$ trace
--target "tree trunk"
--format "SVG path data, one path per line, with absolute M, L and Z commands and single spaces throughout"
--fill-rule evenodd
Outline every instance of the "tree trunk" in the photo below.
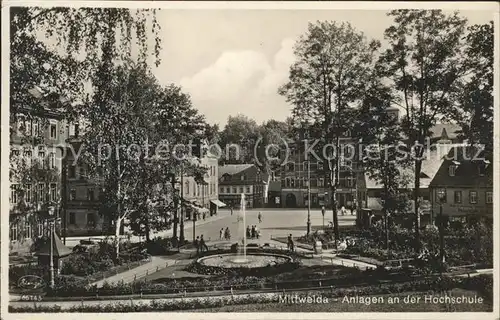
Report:
M 335 166 L 330 170 L 333 170 L 331 177 L 331 190 L 333 218 L 334 236 L 336 241 L 340 239 L 339 231 L 338 212 L 336 196 L 337 192 L 337 187 L 339 179 L 339 159 L 340 143 L 339 138 L 337 133 L 335 149 L 336 147 L 335 162 Z
M 145 234 L 146 242 L 150 242 L 151 241 L 150 236 L 150 226 L 149 217 L 147 216 L 148 212 L 146 208 L 146 212 L 145 227 Z
M 172 236 L 174 239 L 177 238 L 178 218 L 178 199 L 177 199 L 174 194 L 174 198 L 173 221 L 173 232 Z M 175 175 L 173 175 L 171 180 L 172 192 L 176 193 L 175 192 Z
M 119 257 L 120 249 L 120 230 L 122 219 L 120 217 L 115 220 L 115 241 L 116 259 L 120 258 Z
M 422 162 L 421 160 L 416 160 L 415 163 L 414 192 L 413 196 L 414 204 L 414 210 L 415 218 L 414 222 L 415 226 L 415 250 L 417 254 L 420 252 L 420 217 L 419 208 L 420 186 L 420 177 Z M 418 154 L 417 157 L 421 157 Z

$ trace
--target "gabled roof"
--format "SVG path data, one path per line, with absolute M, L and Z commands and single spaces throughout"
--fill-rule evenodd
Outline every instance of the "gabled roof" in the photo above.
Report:
M 457 146 L 448 152 L 446 159 L 442 162 L 438 171 L 430 184 L 433 187 L 443 186 L 448 187 L 493 187 L 493 166 L 489 160 L 483 159 L 483 155 L 481 153 L 477 154 L 475 150 L 471 147 Z M 479 174 L 479 165 L 486 165 L 484 176 Z M 449 168 L 451 165 L 455 166 L 454 176 L 450 176 L 449 172 Z
M 458 145 L 448 144 L 444 144 L 440 145 L 437 145 L 435 149 L 429 150 L 426 153 L 423 158 L 420 178 L 420 188 L 428 188 L 431 182 L 437 173 L 449 152 Z M 407 179 L 407 184 L 400 187 L 405 188 L 413 188 L 414 182 L 414 165 L 408 167 L 400 170 L 402 174 L 404 174 Z M 383 187 L 381 182 L 371 179 L 368 174 L 365 173 L 366 189 L 379 189 Z
M 227 165 L 219 166 L 218 169 L 218 174 L 219 178 L 226 174 L 233 175 L 241 172 L 255 165 L 251 164 L 229 164 Z
M 461 130 L 461 127 L 457 124 L 437 124 L 430 128 L 431 134 L 431 138 L 434 139 L 438 139 L 440 138 L 454 140 L 452 139 L 456 139 Z

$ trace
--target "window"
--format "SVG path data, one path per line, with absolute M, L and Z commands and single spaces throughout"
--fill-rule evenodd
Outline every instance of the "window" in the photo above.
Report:
M 242 190 L 244 190 L 243 187 L 239 187 L 239 192 L 241 195 L 244 191 Z
M 446 203 L 447 202 L 446 191 L 445 189 L 438 189 L 436 194 L 437 198 L 437 201 L 442 203 Z
M 353 179 L 351 178 L 347 178 L 346 183 L 346 187 L 348 188 L 352 188 L 354 184 L 353 183 Z
M 462 191 L 455 191 L 454 194 L 454 202 L 457 203 L 462 203 Z
M 50 195 L 51 201 L 56 201 L 57 195 L 57 184 L 55 183 L 51 183 L 50 186 Z
M 486 203 L 488 204 L 492 204 L 493 202 L 493 192 L 489 191 L 487 191 L 486 194 Z
M 72 225 L 76 224 L 76 216 L 74 212 L 70 212 L 69 215 L 69 224 L 73 224 Z
M 190 184 L 188 180 L 185 184 L 185 194 L 188 195 L 190 194 Z
M 237 194 L 237 188 L 235 187 L 233 187 L 233 193 L 236 194 Z
M 227 194 L 231 193 L 230 188 L 231 187 L 226 187 L 226 193 L 229 193 Z
M 34 136 L 38 136 L 39 134 L 39 124 L 37 120 L 33 120 L 33 134 Z
M 318 181 L 318 187 L 324 187 L 324 178 L 319 178 Z
M 477 192 L 475 191 L 470 191 L 469 196 L 469 200 L 470 204 L 477 204 Z
M 11 149 L 12 155 L 14 157 L 18 157 L 20 154 L 19 150 L 17 149 Z
M 26 184 L 25 187 L 25 198 L 26 202 L 30 203 L 32 200 L 32 185 L 30 184 Z
M 55 160 L 55 153 L 50 153 L 49 158 L 49 165 L 51 169 L 55 168 L 56 165 Z
M 24 157 L 27 158 L 31 158 L 32 156 L 32 151 L 29 149 L 25 149 L 23 153 L 24 153 Z
M 289 163 L 287 166 L 287 168 L 289 172 L 293 172 L 295 168 L 294 167 L 294 163 Z
M 224 187 L 220 187 L 219 191 L 220 189 L 220 193 L 224 193 Z
M 318 162 L 318 170 L 320 171 L 324 170 L 323 165 L 323 163 L 322 162 Z
M 478 167 L 479 174 L 480 176 L 484 176 L 486 171 L 486 166 L 484 164 L 480 164 Z
M 311 188 L 313 188 L 317 187 L 318 182 L 317 179 L 311 179 Z
M 17 241 L 18 239 L 18 228 L 17 224 L 13 224 L 10 228 L 10 240 L 13 241 Z
M 455 176 L 455 174 L 456 166 L 454 165 L 450 165 L 449 168 L 449 176 Z
M 30 223 L 28 221 L 25 225 L 25 238 L 29 239 L 32 238 L 32 228 Z
M 74 165 L 70 165 L 72 166 L 69 166 L 68 173 L 69 178 L 75 178 L 76 176 L 76 167 Z
M 43 161 L 44 160 L 46 156 L 45 151 L 39 151 L 38 153 L 38 157 L 41 158 L 39 159 Z
M 44 227 L 43 223 L 38 223 L 37 226 L 38 236 L 43 236 L 44 234 Z
M 85 175 L 85 169 L 82 167 L 80 167 L 79 172 L 79 177 L 80 179 L 84 179 Z
M 199 196 L 201 194 L 200 189 L 200 185 L 198 185 L 196 186 L 197 190 L 197 195 Z
M 90 201 L 94 201 L 94 190 L 93 188 L 89 188 L 87 191 L 87 199 Z
M 50 138 L 53 139 L 57 139 L 57 125 L 55 124 L 50 124 Z
M 87 216 L 87 225 L 93 227 L 95 227 L 96 224 L 95 217 L 94 213 L 88 213 Z
M 45 201 L 44 194 L 45 196 L 45 185 L 43 183 L 39 183 L 38 188 L 38 193 L 37 200 L 41 202 Z
M 251 191 L 250 192 L 250 188 L 248 185 L 246 188 L 246 193 L 250 193 Z
M 70 200 L 76 200 L 76 189 L 71 189 L 70 192 Z
M 18 185 L 16 184 L 12 184 L 11 187 L 10 203 L 14 203 L 12 204 L 18 203 Z
M 242 182 L 243 181 L 245 180 L 245 176 L 243 175 L 242 174 L 240 178 Z

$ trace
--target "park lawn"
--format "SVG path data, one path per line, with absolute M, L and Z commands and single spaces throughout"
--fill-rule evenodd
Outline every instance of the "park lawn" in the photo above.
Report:
M 169 266 L 151 274 L 143 278 L 143 280 L 156 282 L 155 280 L 168 278 L 166 279 L 192 278 L 208 278 L 212 276 L 199 274 L 189 272 L 184 270 L 186 266 L 191 261 L 187 261 L 187 263 L 180 263 L 175 265 Z
M 252 304 L 225 306 L 216 308 L 191 310 L 188 312 L 362 312 L 457 312 L 493 312 L 493 307 L 491 302 L 484 302 L 481 304 L 434 304 L 421 302 L 414 304 L 406 304 L 402 302 L 404 297 L 409 296 L 418 296 L 422 297 L 428 293 L 422 292 L 407 292 L 389 295 L 376 295 L 384 298 L 385 302 L 390 297 L 400 297 L 400 303 L 396 304 L 387 304 L 389 303 L 365 305 L 367 304 L 356 304 L 342 303 L 342 297 L 335 301 L 329 298 L 329 302 L 324 304 L 310 304 L 298 303 L 294 304 L 280 303 Z M 452 296 L 480 296 L 478 292 L 460 289 L 454 289 L 450 292 Z M 438 295 L 443 297 L 443 294 Z

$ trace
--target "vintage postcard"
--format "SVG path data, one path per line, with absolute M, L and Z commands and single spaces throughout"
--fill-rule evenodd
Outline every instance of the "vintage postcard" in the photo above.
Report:
M 4 1 L 2 8 L 2 127 L 1 305 L 3 319 L 65 317 L 76 319 L 94 313 L 115 319 L 122 313 L 147 313 L 155 317 L 221 318 L 365 318 L 475 318 L 498 319 L 499 174 L 498 77 L 499 6 L 494 3 L 314 2 L 278 2 Z

